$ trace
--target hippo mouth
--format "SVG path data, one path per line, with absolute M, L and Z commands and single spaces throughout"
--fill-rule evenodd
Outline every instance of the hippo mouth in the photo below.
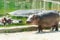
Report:
M 31 22 L 29 21 L 25 22 L 28 24 L 31 24 Z

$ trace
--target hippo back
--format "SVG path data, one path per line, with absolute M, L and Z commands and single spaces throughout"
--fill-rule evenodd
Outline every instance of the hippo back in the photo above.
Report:
M 39 16 L 40 21 L 39 25 L 46 26 L 50 26 L 50 28 L 53 24 L 54 26 L 56 22 L 57 23 L 59 20 L 59 14 L 58 13 L 50 12 L 49 13 L 41 15 L 42 16 Z

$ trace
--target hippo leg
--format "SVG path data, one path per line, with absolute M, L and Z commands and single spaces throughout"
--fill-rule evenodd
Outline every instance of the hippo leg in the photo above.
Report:
M 55 31 L 58 31 L 58 22 L 55 26 Z
M 55 28 L 55 31 L 58 31 L 58 24 L 54 24 L 56 25 L 52 26 L 52 32 Z
M 42 32 L 42 26 L 40 24 L 38 27 L 38 32 Z
M 52 27 L 52 31 L 53 31 L 55 27 L 53 25 Z

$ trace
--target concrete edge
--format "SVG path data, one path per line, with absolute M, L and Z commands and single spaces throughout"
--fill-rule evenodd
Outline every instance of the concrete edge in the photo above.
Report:
M 25 26 L 20 26 L 10 27 L 6 27 L 0 28 L 0 33 L 9 33 L 18 32 L 29 31 L 33 31 L 37 30 L 37 25 L 29 25 Z

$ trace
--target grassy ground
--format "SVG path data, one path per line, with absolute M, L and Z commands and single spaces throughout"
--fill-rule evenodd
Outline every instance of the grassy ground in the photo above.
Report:
M 19 26 L 28 25 L 26 23 L 26 19 L 28 18 L 24 17 L 21 17 L 11 16 L 12 19 L 18 20 L 22 20 L 22 23 L 16 23 L 10 24 L 3 26 L 5 25 L 0 25 L 0 27 L 8 27 L 15 26 Z

